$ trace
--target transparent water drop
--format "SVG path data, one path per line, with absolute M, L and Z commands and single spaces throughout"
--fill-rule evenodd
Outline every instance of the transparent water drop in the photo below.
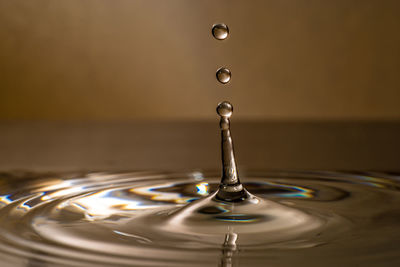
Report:
M 217 69 L 217 71 L 216 76 L 217 80 L 223 84 L 224 84 L 228 83 L 231 79 L 231 71 L 228 69 L 224 67 Z
M 229 29 L 227 25 L 222 23 L 218 24 L 213 25 L 212 30 L 212 35 L 218 40 L 224 40 L 228 37 L 229 33 Z

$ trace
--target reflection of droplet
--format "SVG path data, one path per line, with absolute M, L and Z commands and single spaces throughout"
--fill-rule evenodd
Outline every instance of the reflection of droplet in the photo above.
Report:
M 236 247 L 236 243 L 238 236 L 236 233 L 230 232 L 232 233 L 227 233 L 225 236 L 225 240 L 223 244 L 222 254 L 220 266 L 223 267 L 228 267 L 233 266 L 233 255 L 235 252 L 237 248 Z
M 225 68 L 219 68 L 217 71 L 216 76 L 218 81 L 224 84 L 228 83 L 231 79 L 231 73 L 229 69 Z
M 217 24 L 213 25 L 212 29 L 212 33 L 214 37 L 218 40 L 224 40 L 228 37 L 229 33 L 229 29 L 228 26 L 222 23 L 221 24 Z

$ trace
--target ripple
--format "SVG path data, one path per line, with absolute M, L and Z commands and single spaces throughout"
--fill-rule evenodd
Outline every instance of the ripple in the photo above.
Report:
M 400 238 L 398 231 L 399 175 L 394 174 L 376 173 L 306 172 L 249 172 L 244 175 L 245 186 L 252 194 L 245 202 L 231 203 L 216 200 L 215 194 L 220 180 L 218 173 L 197 171 L 185 173 L 163 173 L 141 172 L 119 173 L 55 174 L 35 174 L 33 180 L 30 175 L 9 179 L 10 174 L 0 175 L 0 184 L 4 185 L 0 191 L 0 255 L 4 260 L 5 266 L 47 265 L 88 266 L 214 266 L 237 262 L 244 266 L 284 266 L 316 264 L 325 257 L 340 265 L 338 256 L 371 266 L 378 266 L 380 261 L 385 260 L 386 266 L 398 265 Z M 301 260 L 306 256 L 310 260 L 303 264 Z

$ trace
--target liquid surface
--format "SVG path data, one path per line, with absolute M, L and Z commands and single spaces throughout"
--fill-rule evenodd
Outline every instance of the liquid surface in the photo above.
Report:
M 273 172 L 251 171 L 242 173 L 243 185 L 254 197 L 236 205 L 212 200 L 219 186 L 221 173 L 196 171 L 184 173 L 158 173 L 142 172 L 120 173 L 54 174 L 21 174 L 3 173 L 0 178 L 0 256 L 3 266 L 332 266 L 399 266 L 400 236 L 399 226 L 400 212 L 399 175 L 379 173 L 299 172 Z

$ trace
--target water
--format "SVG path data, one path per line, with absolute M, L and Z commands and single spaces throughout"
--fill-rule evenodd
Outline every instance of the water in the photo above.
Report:
M 224 40 L 228 37 L 229 33 L 229 29 L 227 25 L 222 23 L 221 24 L 217 24 L 213 25 L 212 30 L 212 34 L 216 40 Z M 216 75 L 217 80 L 221 83 L 224 84 L 228 83 L 231 79 L 231 74 L 230 70 L 224 67 L 222 67 L 217 70 Z
M 231 71 L 229 69 L 222 67 L 217 70 L 216 75 L 217 80 L 221 83 L 224 84 L 228 83 L 231 79 Z
M 229 120 L 234 108 L 227 102 L 222 102 L 216 110 L 220 116 L 221 142 L 223 170 L 222 175 L 213 171 L 196 171 L 179 173 L 139 172 L 63 174 L 32 174 L 4 173 L 0 174 L 0 252 L 1 266 L 295 266 L 399 266 L 400 233 L 399 229 L 400 211 L 399 175 L 386 173 L 271 171 L 249 171 L 242 173 L 244 184 L 240 182 L 235 160 Z
M 218 40 L 224 40 L 228 37 L 229 33 L 229 29 L 227 25 L 222 23 L 221 24 L 217 24 L 213 25 L 212 30 L 212 35 Z
M 219 186 L 220 172 L 195 171 L 184 173 L 159 173 L 143 172 L 121 173 L 53 174 L 1 175 L 0 220 L 0 257 L 4 266 L 227 266 L 322 266 L 358 266 L 398 266 L 400 241 L 399 224 L 400 215 L 399 176 L 381 173 L 301 172 L 283 172 L 251 171 L 243 173 L 244 186 L 262 202 L 238 204 L 212 201 Z

